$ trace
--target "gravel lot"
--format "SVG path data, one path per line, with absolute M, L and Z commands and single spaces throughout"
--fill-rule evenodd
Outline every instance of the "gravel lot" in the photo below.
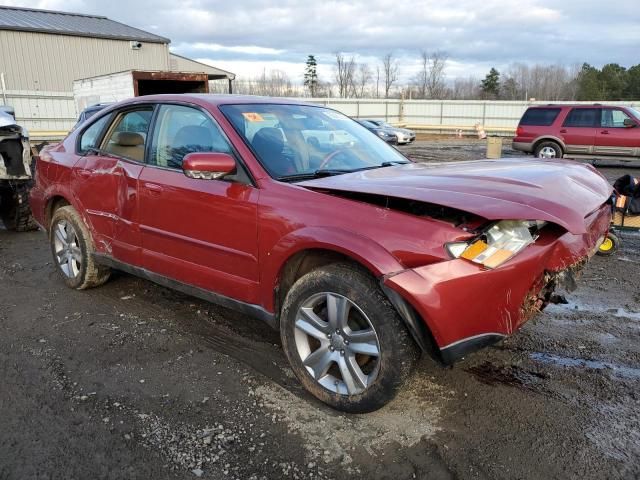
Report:
M 196 478 L 231 479 L 322 478 L 443 479 L 638 478 L 640 467 L 640 237 L 625 234 L 623 249 L 611 259 L 596 257 L 585 272 L 579 290 L 571 296 L 569 305 L 551 307 L 509 340 L 471 356 L 451 368 L 443 368 L 424 357 L 409 386 L 390 406 L 372 414 L 359 416 L 340 414 L 325 407 L 300 389 L 285 361 L 276 331 L 257 321 L 122 273 L 101 288 L 82 292 L 66 289 L 54 271 L 43 232 L 16 234 L 0 229 L 0 480 L 38 478 L 96 478 L 131 479 Z M 481 158 L 485 149 L 481 141 L 439 140 L 400 147 L 414 158 L 425 161 Z M 606 167 L 603 172 L 612 180 L 625 170 Z

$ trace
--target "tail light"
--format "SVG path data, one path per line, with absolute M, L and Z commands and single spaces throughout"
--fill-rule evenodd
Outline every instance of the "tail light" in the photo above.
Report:
M 522 136 L 524 133 L 524 128 L 520 126 L 518 126 L 516 130 L 516 136 Z

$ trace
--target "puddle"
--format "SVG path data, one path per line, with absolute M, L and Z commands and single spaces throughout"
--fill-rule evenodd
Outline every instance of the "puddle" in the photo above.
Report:
M 497 366 L 488 361 L 465 370 L 474 375 L 479 381 L 488 385 L 493 385 L 500 384 L 509 386 L 534 390 L 536 385 L 546 378 L 545 374 L 536 372 L 526 371 L 514 365 L 508 366 Z
M 640 264 L 640 261 L 635 260 L 626 256 L 618 256 L 617 259 L 618 260 L 622 261 L 636 264 Z
M 566 304 L 550 304 L 544 311 L 548 313 L 568 313 L 572 312 L 583 313 L 592 313 L 604 315 L 608 314 L 614 317 L 625 318 L 640 321 L 640 312 L 630 311 L 624 308 L 614 308 L 603 305 L 597 305 L 584 303 L 577 301 L 571 301 Z
M 535 352 L 529 355 L 533 360 L 548 364 L 565 367 L 601 370 L 609 371 L 615 375 L 625 378 L 637 379 L 640 378 L 640 369 L 603 361 L 591 360 L 561 356 L 539 352 Z

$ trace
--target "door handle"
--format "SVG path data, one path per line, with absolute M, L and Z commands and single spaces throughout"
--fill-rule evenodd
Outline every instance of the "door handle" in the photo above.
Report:
M 601 131 L 601 134 L 606 135 L 610 134 L 609 133 L 609 131 L 608 130 L 605 130 Z
M 566 129 L 562 129 L 561 128 L 560 133 L 567 133 L 567 130 Z
M 155 195 L 160 195 L 163 190 L 162 186 L 152 183 L 145 183 L 145 187 L 149 192 L 150 194 Z

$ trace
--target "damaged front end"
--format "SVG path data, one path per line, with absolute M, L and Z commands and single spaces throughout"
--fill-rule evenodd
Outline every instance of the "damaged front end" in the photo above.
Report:
M 17 180 L 28 180 L 32 177 L 31 166 L 31 150 L 28 133 L 24 128 L 16 124 L 16 120 L 10 111 L 4 110 L 0 110 L 0 181 Z
M 570 293 L 576 290 L 578 286 L 577 282 L 582 272 L 588 261 L 588 257 L 585 257 L 566 269 L 558 272 L 554 272 L 546 271 L 541 281 L 542 289 L 538 284 L 528 293 L 521 307 L 521 316 L 523 324 L 537 314 L 543 311 L 548 304 L 568 304 L 564 293 Z
M 13 111 L 7 107 L 3 107 L 0 111 L 0 218 L 5 227 L 10 230 L 21 231 L 32 230 L 36 228 L 29 205 L 28 197 L 32 181 L 32 153 L 27 130 L 17 124 Z
M 491 268 L 478 261 L 476 256 L 458 257 L 451 260 L 409 269 L 386 276 L 383 280 L 384 290 L 415 336 L 422 335 L 424 341 L 417 341 L 424 348 L 431 339 L 436 347 L 436 357 L 446 364 L 451 364 L 472 352 L 492 344 L 512 334 L 549 304 L 566 302 L 563 293 L 575 290 L 578 278 L 590 258 L 594 254 L 607 231 L 610 219 L 610 207 L 604 205 L 585 219 L 588 228 L 581 234 L 574 234 L 554 225 L 548 225 L 537 233 L 535 240 L 499 266 Z M 421 331 L 415 319 L 420 319 L 426 328 Z M 472 246 L 479 237 L 475 237 L 467 243 Z M 409 308 L 398 308 L 404 301 Z

